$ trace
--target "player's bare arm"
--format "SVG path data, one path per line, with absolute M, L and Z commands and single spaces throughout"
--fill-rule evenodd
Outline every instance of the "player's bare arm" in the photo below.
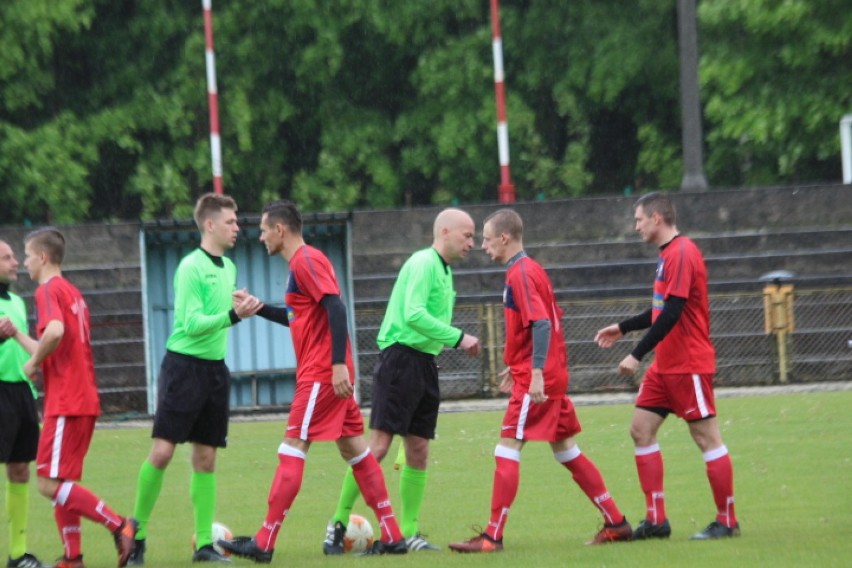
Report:
M 596 334 L 595 341 L 601 348 L 609 348 L 620 339 L 623 335 L 618 324 L 613 324 L 599 330 Z
M 41 338 L 37 343 L 33 352 L 31 352 L 31 357 L 24 366 L 25 373 L 31 378 L 35 376 L 39 367 L 42 363 L 58 346 L 64 335 L 65 330 L 63 322 L 59 320 L 51 320 L 46 326 Z

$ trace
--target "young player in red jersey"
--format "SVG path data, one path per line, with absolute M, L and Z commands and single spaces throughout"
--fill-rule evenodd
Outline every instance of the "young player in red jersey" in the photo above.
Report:
M 268 497 L 268 512 L 262 525 L 255 535 L 219 541 L 222 548 L 260 563 L 271 562 L 279 530 L 300 489 L 308 450 L 313 441 L 335 441 L 342 456 L 351 466 L 365 501 L 373 510 L 381 528 L 381 536 L 367 554 L 402 554 L 408 551 L 391 506 L 382 470 L 363 437 L 363 419 L 354 397 L 352 356 L 347 327 L 346 308 L 341 300 L 339 287 L 331 261 L 320 251 L 303 241 L 301 215 L 294 204 L 283 199 L 269 204 L 263 210 L 260 238 L 270 255 L 279 254 L 290 264 L 284 308 L 264 305 L 257 315 L 289 327 L 298 363 L 296 392 L 292 403 L 284 440 L 278 449 L 279 462 Z M 244 301 L 248 292 L 239 291 L 234 294 L 235 302 Z
M 64 556 L 55 564 L 55 568 L 84 568 L 81 545 L 81 516 L 104 526 L 113 534 L 118 554 L 118 567 L 125 566 L 133 547 L 136 525 L 133 519 L 120 516 L 98 497 L 78 483 L 82 476 L 83 462 L 89 447 L 100 410 L 89 332 L 89 311 L 80 291 L 62 276 L 61 267 L 65 251 L 65 239 L 57 229 L 45 228 L 30 233 L 25 239 L 25 265 L 31 278 L 39 284 L 35 292 L 38 342 L 18 330 L 15 337 L 32 356 L 24 365 L 25 373 L 32 378 L 41 367 L 44 384 L 44 422 L 36 461 L 39 493 L 53 502 L 55 520 L 64 544 Z
M 484 223 L 482 248 L 495 261 L 507 267 L 503 298 L 505 327 L 504 361 L 508 367 L 501 374 L 500 390 L 511 394 L 501 427 L 501 438 L 495 450 L 496 465 L 492 494 L 491 515 L 487 528 L 482 534 L 464 542 L 449 544 L 451 549 L 458 552 L 495 552 L 503 549 L 502 537 L 508 514 L 516 496 L 519 484 L 521 451 L 528 440 L 549 442 L 556 461 L 572 473 L 573 479 L 603 515 L 604 525 L 589 544 L 631 540 L 632 528 L 612 498 L 597 467 L 578 448 L 574 437 L 582 431 L 572 403 L 566 393 L 569 379 L 566 348 L 561 319 L 562 312 L 555 300 L 552 285 L 542 266 L 525 254 L 522 241 L 523 224 L 519 215 L 511 209 L 501 209 L 489 216 Z
M 668 538 L 672 531 L 666 513 L 663 486 L 663 461 L 656 433 L 670 412 L 686 421 L 693 439 L 702 453 L 717 510 L 716 520 L 690 538 L 702 540 L 738 536 L 740 531 L 734 510 L 733 467 L 728 451 L 723 442 L 716 417 L 713 387 L 715 368 L 715 353 L 710 337 L 707 272 L 703 256 L 695 243 L 678 232 L 674 207 L 667 195 L 652 192 L 639 198 L 634 207 L 635 227 L 645 241 L 660 246 L 651 308 L 636 316 L 598 331 L 595 340 L 602 348 L 608 348 L 629 331 L 648 329 L 641 341 L 619 364 L 619 373 L 630 376 L 635 373 L 642 358 L 652 350 L 656 351 L 654 361 L 645 373 L 636 401 L 631 427 L 639 480 L 646 499 L 647 515 L 634 533 L 634 539 Z

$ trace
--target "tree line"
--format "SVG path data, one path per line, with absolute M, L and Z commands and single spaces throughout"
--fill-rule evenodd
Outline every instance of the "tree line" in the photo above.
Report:
M 489 0 L 262 0 L 247 2 L 213 1 L 225 192 L 236 197 L 243 210 L 256 211 L 270 198 L 289 197 L 307 211 L 495 201 L 499 181 Z M 200 0 L 4 0 L 0 5 L 0 223 L 58 222 L 189 216 L 196 195 L 212 189 L 202 7 Z M 521 200 L 679 187 L 682 174 L 676 0 L 501 0 L 501 12 L 512 177 Z M 840 181 L 839 119 L 852 111 L 852 14 L 846 0 L 702 0 L 698 3 L 699 71 L 705 142 L 705 173 L 711 188 Z

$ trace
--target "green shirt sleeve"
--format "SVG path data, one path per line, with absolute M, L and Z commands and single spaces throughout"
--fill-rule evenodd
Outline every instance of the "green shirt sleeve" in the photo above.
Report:
M 213 313 L 205 313 L 205 281 L 202 274 L 198 274 L 195 266 L 190 266 L 188 270 L 178 271 L 175 280 L 175 318 L 182 321 L 185 335 L 189 337 L 197 337 L 230 327 L 231 323 L 228 311 L 231 306 L 223 312 Z
M 446 346 L 454 346 L 459 340 L 460 330 L 451 326 L 446 316 L 451 318 L 454 301 L 454 292 L 451 279 L 448 293 L 433 293 L 445 289 L 443 266 L 437 266 L 433 263 L 421 263 L 413 266 L 408 276 L 404 297 L 404 316 L 406 324 L 413 330 L 425 337 L 439 342 Z

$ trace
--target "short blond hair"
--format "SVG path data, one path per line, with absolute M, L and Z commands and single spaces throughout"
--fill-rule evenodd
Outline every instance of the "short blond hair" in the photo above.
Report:
M 203 231 L 204 222 L 213 215 L 218 213 L 225 209 L 230 209 L 236 212 L 238 209 L 237 205 L 233 198 L 227 195 L 210 192 L 202 195 L 197 201 L 194 212 L 194 219 L 199 230 Z
M 33 231 L 27 234 L 24 240 L 25 245 L 28 244 L 34 249 L 39 252 L 45 252 L 50 262 L 56 265 L 61 265 L 64 258 L 66 241 L 64 237 L 60 231 L 53 227 L 45 227 Z

